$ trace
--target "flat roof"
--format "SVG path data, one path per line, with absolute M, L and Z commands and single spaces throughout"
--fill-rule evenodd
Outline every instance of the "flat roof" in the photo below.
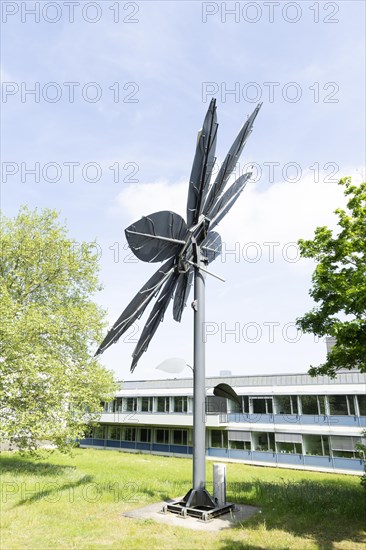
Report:
M 296 374 L 273 374 L 238 376 L 219 376 L 206 378 L 206 387 L 211 388 L 220 383 L 226 383 L 236 388 L 240 388 L 241 392 L 250 387 L 255 387 L 263 391 L 264 387 L 271 388 L 289 386 L 296 386 L 296 391 L 302 386 L 315 386 L 319 388 L 326 386 L 338 386 L 338 394 L 340 385 L 363 386 L 366 394 L 366 373 L 362 373 L 358 371 L 339 372 L 335 378 L 327 376 L 322 376 L 312 377 L 308 374 L 304 373 Z M 193 379 L 192 378 L 170 378 L 154 380 L 120 381 L 120 390 L 139 390 L 192 389 L 193 385 Z

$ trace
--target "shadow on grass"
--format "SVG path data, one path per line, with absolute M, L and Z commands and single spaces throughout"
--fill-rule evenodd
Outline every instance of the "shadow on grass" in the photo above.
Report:
M 34 459 L 28 460 L 30 459 L 11 456 L 12 457 L 1 457 L 0 462 L 0 470 L 1 474 L 9 473 L 22 476 L 26 474 L 37 476 L 59 476 L 71 471 L 77 470 L 75 466 L 58 465 L 46 462 L 36 461 Z
M 254 546 L 250 544 L 246 544 L 240 541 L 227 539 L 223 539 L 225 540 L 221 542 L 219 549 L 220 547 L 220 550 L 267 550 L 267 547 L 263 546 Z
M 246 521 L 235 526 L 233 530 L 244 530 L 249 528 L 253 530 L 264 530 L 270 533 L 271 530 L 280 530 L 295 536 L 313 539 L 321 549 L 334 549 L 334 543 L 346 540 L 350 543 L 357 543 L 361 544 L 366 542 L 364 529 L 366 513 L 366 503 L 364 491 L 359 487 L 350 483 L 339 483 L 335 480 L 319 482 L 309 480 L 295 481 L 269 482 L 258 480 L 251 483 L 236 484 L 235 491 L 228 492 L 228 499 L 233 498 L 236 502 L 260 506 L 263 514 L 253 516 Z M 238 548 L 237 543 L 227 538 L 222 549 Z M 244 544 L 241 548 L 253 548 Z
M 86 485 L 92 482 L 94 478 L 90 475 L 86 475 L 77 481 L 65 483 L 60 484 L 60 483 L 53 482 L 46 484 L 40 491 L 35 491 L 33 495 L 28 498 L 24 498 L 17 503 L 13 508 L 27 504 L 27 505 L 38 501 L 47 498 L 49 502 L 56 502 L 59 500 L 60 496 L 63 491 L 69 491 L 69 495 L 73 497 L 73 490 L 79 486 Z

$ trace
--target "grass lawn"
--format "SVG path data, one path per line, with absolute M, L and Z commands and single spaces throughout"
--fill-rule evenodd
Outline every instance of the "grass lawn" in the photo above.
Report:
M 132 549 L 220 549 L 224 550 L 295 549 L 364 549 L 366 544 L 365 521 L 366 516 L 365 497 L 357 476 L 337 475 L 234 464 L 227 464 L 228 500 L 261 506 L 261 512 L 235 528 L 217 533 L 208 533 L 172 527 L 149 520 L 137 520 L 121 517 L 122 512 L 154 502 L 183 495 L 191 486 L 191 459 L 187 459 L 86 449 L 77 449 L 71 457 L 55 452 L 40 460 L 20 457 L 17 453 L 3 453 L 0 461 L 2 473 L 1 536 L 1 549 L 95 549 L 99 548 Z M 207 461 L 208 481 L 212 479 L 212 461 Z

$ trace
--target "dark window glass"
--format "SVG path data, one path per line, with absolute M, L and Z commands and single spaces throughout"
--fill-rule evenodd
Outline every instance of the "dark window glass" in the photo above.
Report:
M 141 400 L 141 411 L 144 412 L 151 412 L 152 408 L 152 398 L 150 397 L 142 397 Z
M 329 401 L 330 415 L 348 415 L 348 413 L 347 400 L 346 395 L 338 395 L 336 396 L 330 396 L 328 397 Z
M 187 397 L 174 397 L 174 412 L 187 412 Z
M 120 440 L 120 427 L 117 426 L 113 426 L 108 428 L 108 439 L 115 440 Z
M 360 414 L 362 416 L 366 416 L 366 395 L 358 395 L 357 397 Z
M 327 436 L 321 436 L 322 440 L 323 448 L 323 452 L 324 456 L 330 456 L 329 443 L 329 437 Z
M 277 442 L 277 451 L 281 453 L 293 453 L 295 452 L 294 447 L 294 443 L 282 442 Z
M 140 431 L 140 441 L 143 442 L 150 442 L 151 440 L 151 429 L 149 428 L 141 428 Z
M 136 441 L 136 429 L 134 428 L 126 428 L 125 427 L 123 436 L 125 441 Z
M 301 396 L 302 412 L 302 414 L 314 415 L 318 415 L 319 414 L 318 409 L 318 405 L 317 396 L 309 395 L 305 396 Z
M 136 398 L 126 398 L 126 409 L 124 409 L 128 412 L 133 412 L 137 410 L 137 402 Z
M 350 415 L 355 415 L 355 409 L 354 400 L 354 396 L 348 396 L 348 400 L 349 412 Z
M 97 439 L 104 439 L 105 427 L 103 426 L 99 426 L 94 428 L 94 438 Z
M 255 449 L 255 450 L 262 451 L 267 451 L 268 449 L 268 442 L 267 433 L 265 432 L 257 432 L 255 435 L 253 434 Z
M 302 454 L 302 444 L 300 443 L 286 442 L 277 442 L 277 451 L 281 453 L 300 454 Z
M 211 446 L 214 447 L 218 447 L 222 448 L 222 434 L 221 430 L 212 430 L 211 433 Z
M 157 411 L 160 412 L 169 412 L 169 397 L 158 397 L 157 400 Z
M 169 444 L 169 430 L 165 429 L 157 429 L 156 432 L 156 443 L 165 444 Z
M 303 438 L 305 450 L 305 453 L 311 455 L 323 455 L 321 436 L 315 435 L 304 435 Z
M 266 412 L 266 408 L 265 399 L 253 399 L 253 412 L 256 413 L 265 414 Z
M 179 445 L 187 445 L 187 430 L 173 430 L 173 440 L 174 444 Z
M 323 396 L 318 396 L 318 410 L 320 415 L 325 415 L 325 397 Z
M 347 451 L 343 450 L 344 451 L 338 450 L 337 451 L 333 451 L 333 455 L 334 457 L 349 458 L 358 458 L 358 456 L 355 456 L 355 453 L 351 451 Z
M 249 397 L 247 396 L 243 396 L 242 398 L 243 408 L 243 412 L 245 413 L 249 413 Z
M 275 400 L 277 407 L 277 413 L 280 414 L 291 414 L 291 407 L 290 396 L 276 396 Z
M 251 442 L 249 441 L 239 441 L 231 440 L 230 443 L 230 448 L 233 449 L 247 450 L 251 450 Z
M 305 454 L 325 456 L 329 456 L 329 436 L 308 435 L 304 435 L 303 438 L 304 446 L 304 450 Z
M 294 445 L 295 449 L 295 453 L 300 454 L 302 454 L 303 453 L 302 448 L 302 444 L 300 443 L 295 443 Z
M 207 396 L 205 401 L 206 409 L 206 413 L 211 414 L 222 414 L 227 412 L 227 401 L 225 398 L 214 396 Z M 231 409 L 231 404 L 229 403 L 230 411 Z

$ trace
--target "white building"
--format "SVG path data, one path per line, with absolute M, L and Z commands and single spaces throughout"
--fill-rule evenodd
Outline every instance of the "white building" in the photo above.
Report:
M 360 474 L 364 465 L 356 446 L 362 440 L 362 431 L 366 429 L 366 375 L 355 371 L 340 373 L 334 380 L 326 376 L 313 378 L 306 374 L 298 374 L 216 377 L 207 378 L 206 421 L 206 436 L 207 456 L 228 461 L 233 460 L 250 464 L 325 471 Z M 89 437 L 81 441 L 81 446 L 180 456 L 186 456 L 192 453 L 193 400 L 192 379 L 169 379 L 125 382 L 112 403 L 105 404 L 105 412 L 101 415 L 100 424 Z M 235 405 L 231 401 L 213 396 L 213 387 L 222 382 L 230 384 L 242 399 L 242 411 L 235 410 Z

